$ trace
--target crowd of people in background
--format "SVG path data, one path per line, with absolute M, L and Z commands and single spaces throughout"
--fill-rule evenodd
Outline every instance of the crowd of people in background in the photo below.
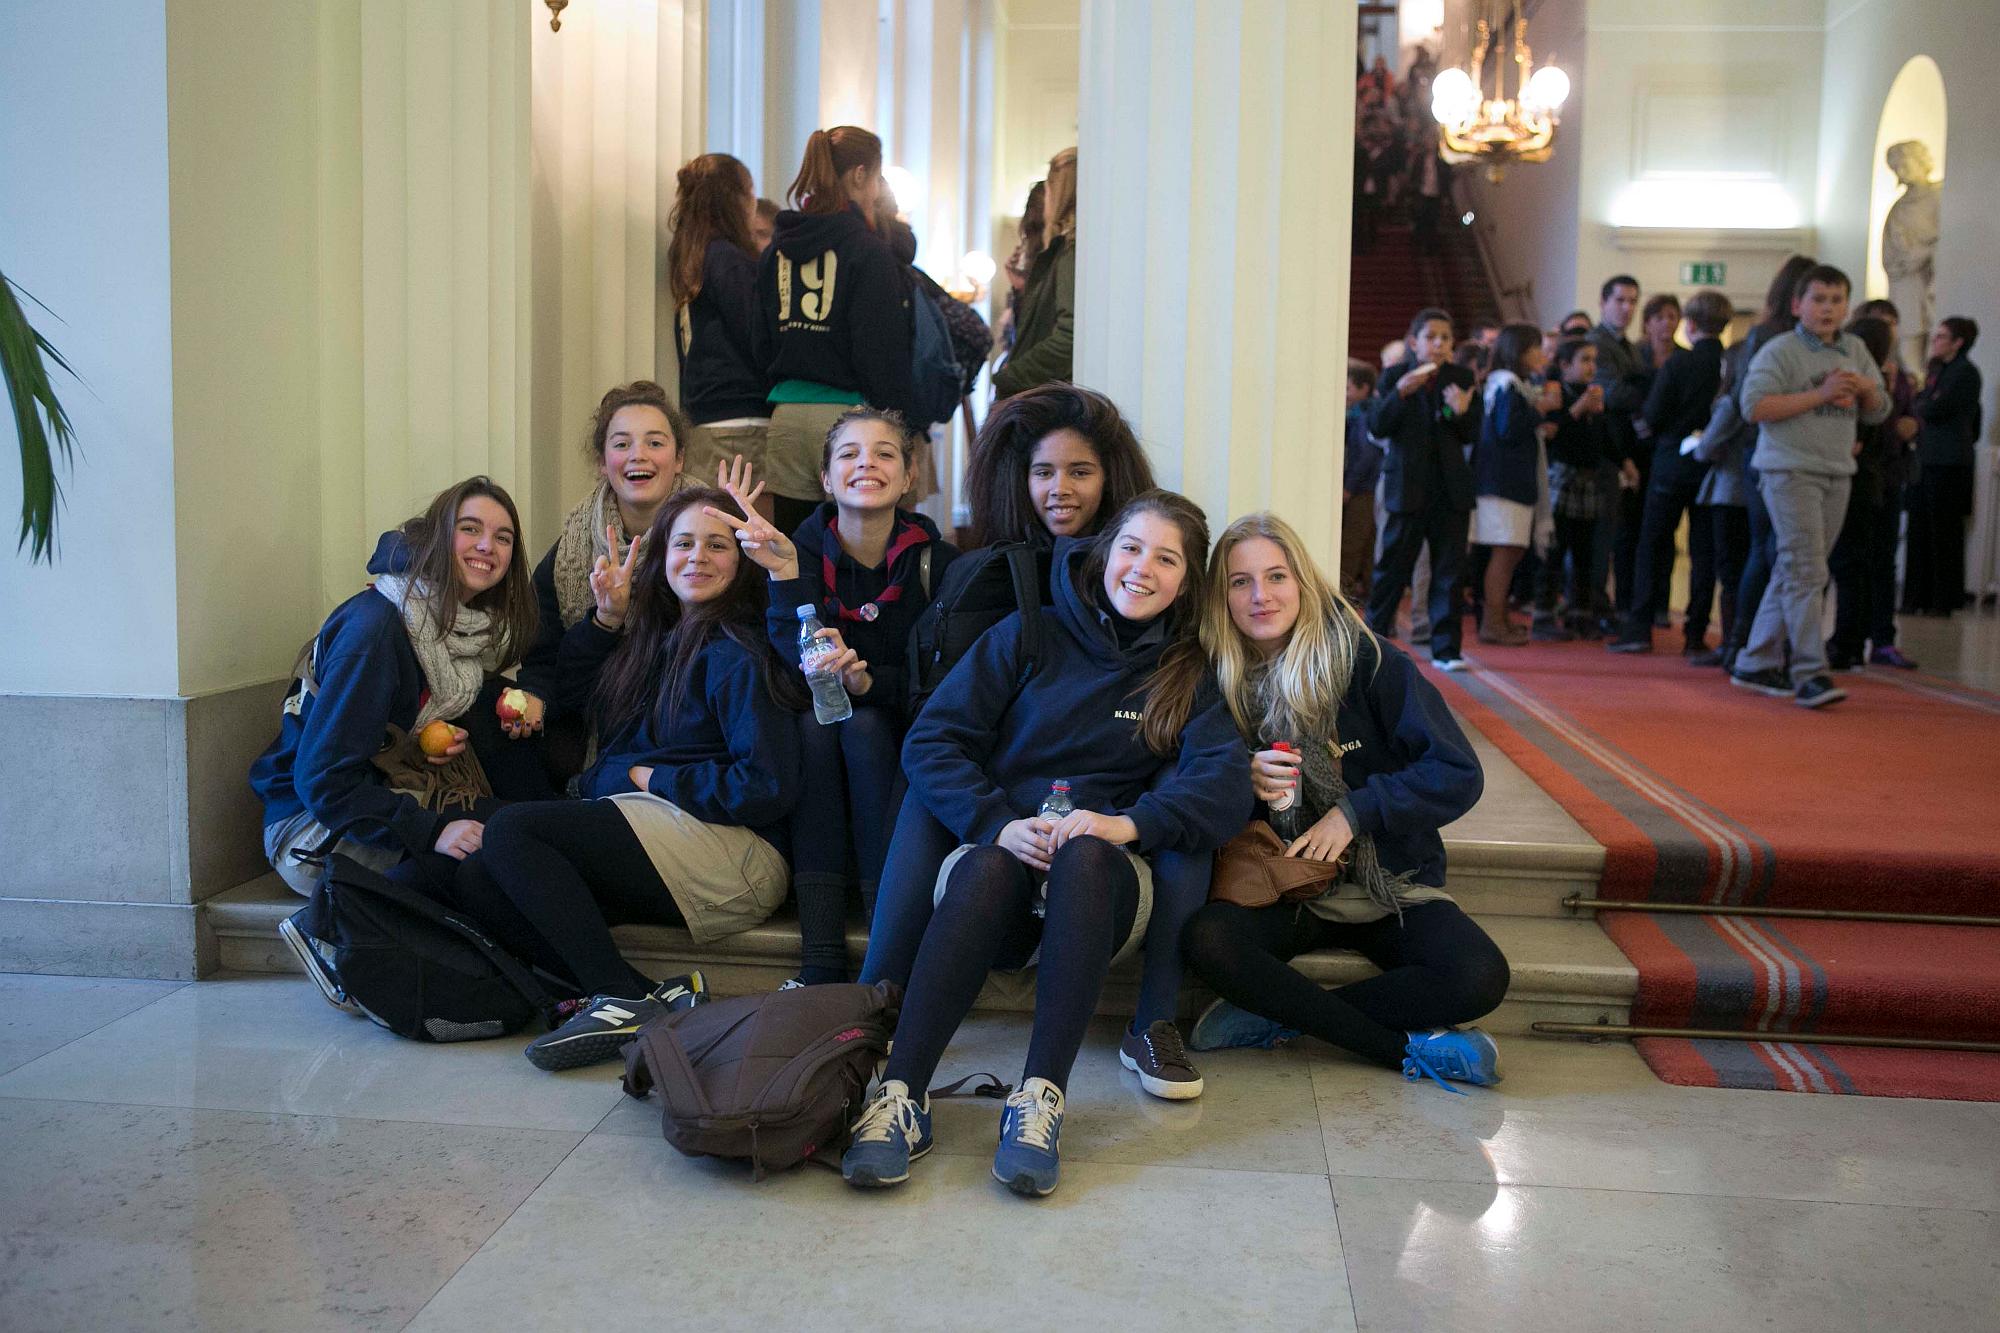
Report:
M 1618 274 L 1601 285 L 1598 316 L 1573 310 L 1553 328 L 1481 322 L 1461 344 L 1449 312 L 1425 308 L 1376 364 L 1349 362 L 1341 584 L 1380 636 L 1393 635 L 1404 592 L 1412 591 L 1409 634 L 1442 670 L 1462 669 L 1462 619 L 1472 614 L 1479 643 L 1497 648 L 1601 638 L 1615 654 L 1656 652 L 1656 631 L 1675 629 L 1670 590 L 1683 521 L 1690 572 L 1675 645 L 1691 665 L 1722 669 L 1733 685 L 1815 709 L 1846 698 L 1833 673 L 1873 667 L 1915 668 L 1897 642 L 1896 613 L 1947 617 L 1966 602 L 1964 544 L 1973 498 L 1973 451 L 1981 431 L 1975 321 L 1954 315 L 1932 329 L 1926 367 L 1899 364 L 1899 310 L 1885 299 L 1853 303 L 1849 277 L 1804 255 L 1782 265 L 1747 331 L 1724 345 L 1738 314 L 1721 291 L 1644 296 L 1635 278 Z M 1823 633 L 1827 596 L 1834 597 L 1834 632 Z
M 1430 110 L 1431 84 L 1436 71 L 1435 59 L 1427 47 L 1418 47 L 1406 74 L 1399 81 L 1379 54 L 1368 66 L 1357 65 L 1353 244 L 1356 254 L 1371 250 L 1384 221 L 1408 221 L 1418 253 L 1436 254 L 1440 244 L 1440 230 L 1450 198 L 1452 166 L 1438 152 L 1441 131 Z

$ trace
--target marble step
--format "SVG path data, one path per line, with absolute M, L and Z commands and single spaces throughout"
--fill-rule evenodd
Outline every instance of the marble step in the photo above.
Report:
M 1498 1033 L 1526 1033 L 1533 1022 L 1625 1023 L 1637 984 L 1637 973 L 1592 919 L 1474 913 L 1509 959 L 1513 980 L 1506 1002 L 1481 1024 Z M 697 946 L 685 930 L 669 927 L 622 926 L 614 932 L 623 950 L 641 970 L 660 978 L 700 967 L 716 993 L 737 994 L 773 989 L 797 970 L 799 945 L 796 923 L 783 913 L 760 926 L 728 939 Z M 202 929 L 213 934 L 220 967 L 228 971 L 283 972 L 296 970 L 296 962 L 277 936 L 277 924 L 302 901 L 271 874 L 211 898 L 204 904 Z M 1325 985 L 1345 984 L 1373 974 L 1373 966 L 1356 954 L 1328 950 L 1298 960 L 1302 971 Z M 981 1009 L 1025 1011 L 1033 1008 L 1033 974 L 991 976 L 977 1003 Z M 1135 960 L 1114 969 L 1097 1008 L 1106 1014 L 1129 1014 L 1136 994 L 1138 971 Z M 854 924 L 848 932 L 849 955 L 858 964 L 866 949 L 866 934 Z M 1190 987 L 1183 1008 L 1189 1011 L 1207 999 Z

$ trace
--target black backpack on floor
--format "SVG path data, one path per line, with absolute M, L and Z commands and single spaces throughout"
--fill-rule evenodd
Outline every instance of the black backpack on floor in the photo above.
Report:
M 912 625 L 908 649 L 909 713 L 912 718 L 981 635 L 1015 611 L 1022 612 L 1022 683 L 1034 674 L 1042 649 L 1041 590 L 1045 577 L 1043 563 L 1050 558 L 1024 542 L 1012 541 L 962 553 L 948 568 L 933 600 Z
M 342 853 L 300 854 L 298 859 L 324 867 L 314 900 L 314 933 L 334 951 L 334 969 L 349 998 L 375 1023 L 407 1039 L 442 1043 L 499 1037 L 553 1017 L 554 1002 L 529 969 L 494 943 L 479 923 L 367 868 Z

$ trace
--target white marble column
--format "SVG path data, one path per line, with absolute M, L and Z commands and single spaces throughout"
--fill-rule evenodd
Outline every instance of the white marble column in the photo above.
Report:
M 1274 508 L 1295 525 L 1328 571 L 1337 567 L 1351 194 L 1352 82 L 1356 37 L 1353 10 L 1315 0 L 1084 0 L 1079 117 L 1079 255 L 1076 378 L 1107 393 L 1134 417 L 1162 483 L 1182 489 L 1206 509 L 1216 530 L 1251 509 Z

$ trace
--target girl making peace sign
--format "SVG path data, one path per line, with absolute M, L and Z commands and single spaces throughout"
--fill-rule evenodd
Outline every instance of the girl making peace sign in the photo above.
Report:
M 850 853 L 866 917 L 871 916 L 891 830 L 902 738 L 907 725 L 905 663 L 910 630 L 956 553 L 926 516 L 898 506 L 913 486 L 916 440 L 898 413 L 860 406 L 838 416 L 822 445 L 821 483 L 832 499 L 819 505 L 788 540 L 754 508 L 763 486 L 746 491 L 750 469 L 740 461 L 719 478 L 742 512 L 708 511 L 731 523 L 746 555 L 769 574 L 768 632 L 774 652 L 788 660 L 797 659 L 797 607 L 811 605 L 839 653 L 831 659 L 855 707 L 851 719 L 823 726 L 808 712 L 799 718 L 802 761 L 822 798 L 800 804 L 794 817 L 792 879 L 799 906 L 802 940 L 800 984 L 843 981 L 847 975 L 844 930 Z

